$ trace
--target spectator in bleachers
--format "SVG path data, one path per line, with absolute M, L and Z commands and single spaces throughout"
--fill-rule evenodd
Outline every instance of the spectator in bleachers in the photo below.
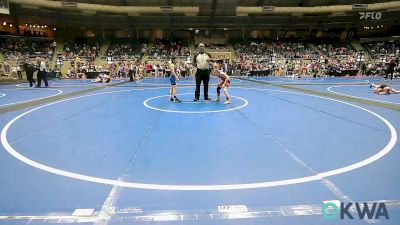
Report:
M 131 40 L 123 39 L 122 39 L 114 41 L 107 50 L 106 55 L 112 57 L 113 62 L 114 61 L 121 62 L 127 62 L 131 60 L 140 59 L 145 51 L 147 50 L 147 44 L 143 43 L 141 44 L 137 43 L 133 43 Z
M 181 42 L 183 41 L 172 41 L 165 39 L 161 40 L 158 40 L 157 44 L 155 44 L 149 52 L 149 58 L 152 59 L 163 60 L 168 59 L 173 55 L 179 59 L 181 60 L 190 56 L 190 52 L 188 47 Z
M 86 44 L 81 44 L 75 43 L 72 45 L 67 42 L 64 45 L 63 58 L 66 60 L 70 61 L 77 58 L 80 60 L 81 59 L 91 62 L 96 58 L 100 50 L 100 44 L 96 43 L 92 45 Z
M 400 56 L 400 41 L 393 41 L 389 42 L 375 42 L 367 43 L 363 45 L 368 52 L 369 52 L 371 57 L 376 60 L 383 56 L 386 57 L 395 57 L 395 58 Z
M 54 52 L 54 47 L 51 41 L 30 41 L 20 40 L 16 41 L 11 39 L 5 41 L 0 47 L 0 51 L 4 54 L 5 60 L 10 61 L 18 61 L 28 59 L 33 59 L 37 57 L 41 57 L 43 58 L 50 59 Z

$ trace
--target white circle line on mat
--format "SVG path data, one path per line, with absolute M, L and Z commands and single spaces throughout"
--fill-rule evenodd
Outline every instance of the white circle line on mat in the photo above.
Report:
M 48 90 L 57 91 L 57 93 L 52 95 L 47 96 L 39 98 L 25 100 L 23 101 L 13 102 L 11 103 L 1 104 L 0 107 L 12 105 L 23 103 L 29 102 L 37 100 L 39 100 L 55 96 L 59 95 L 63 93 L 62 90 L 50 88 L 42 88 L 39 90 Z M 12 90 L 21 90 L 22 88 L 20 89 L 9 89 Z M 31 89 L 29 88 L 25 88 L 22 90 Z
M 323 178 L 340 174 L 360 168 L 370 164 L 378 160 L 388 154 L 394 147 L 397 141 L 397 131 L 389 121 L 376 113 L 362 107 L 346 102 L 321 96 L 317 96 L 309 94 L 288 91 L 256 88 L 241 88 L 245 89 L 267 91 L 273 91 L 285 93 L 289 93 L 315 97 L 329 100 L 341 103 L 360 109 L 373 115 L 378 118 L 386 124 L 390 131 L 390 140 L 382 149 L 375 154 L 363 160 L 350 165 L 316 174 L 311 176 L 306 176 L 297 178 L 281 180 L 253 183 L 229 184 L 192 185 L 177 185 L 142 183 L 128 182 L 91 176 L 67 171 L 48 166 L 32 160 L 21 154 L 11 146 L 7 139 L 7 132 L 13 123 L 22 117 L 36 110 L 65 101 L 92 96 L 121 92 L 132 91 L 136 89 L 97 93 L 66 99 L 40 106 L 25 112 L 15 117 L 4 126 L 1 132 L 1 142 L 6 151 L 18 160 L 38 169 L 51 173 L 63 176 L 80 180 L 98 183 L 129 188 L 180 191 L 211 191 L 232 190 L 265 188 L 304 183 L 319 180 Z
M 143 103 L 144 106 L 151 109 L 160 111 L 165 112 L 173 113 L 192 114 L 198 114 L 213 113 L 217 113 L 231 111 L 239 109 L 244 107 L 248 105 L 248 101 L 246 99 L 239 97 L 230 95 L 232 96 L 229 97 L 242 100 L 245 103 L 241 105 L 233 108 L 218 110 L 214 110 L 194 111 L 189 111 L 177 110 L 173 110 L 163 109 L 155 107 L 149 105 L 148 102 L 154 99 L 171 96 L 169 95 L 159 95 L 161 96 L 157 96 L 150 98 L 146 99 Z M 182 93 L 184 94 L 179 94 L 182 95 L 193 95 L 193 93 Z

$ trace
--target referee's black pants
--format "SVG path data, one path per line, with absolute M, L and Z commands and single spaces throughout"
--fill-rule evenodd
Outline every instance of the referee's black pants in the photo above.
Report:
M 386 72 L 386 79 L 387 79 L 391 78 L 389 79 L 393 80 L 394 69 L 388 68 Z
M 200 97 L 200 90 L 201 82 L 203 82 L 204 88 L 204 98 L 207 99 L 208 99 L 208 88 L 210 77 L 210 70 L 206 69 L 197 69 L 195 77 L 196 77 L 196 86 L 195 95 L 195 99 L 199 99 Z
M 29 81 L 30 85 L 31 88 L 35 82 L 34 78 L 33 77 L 33 72 L 32 71 L 28 71 L 27 73 L 26 71 L 27 80 Z
M 37 87 L 41 87 L 41 81 L 43 80 L 46 88 L 47 86 L 48 88 L 48 83 L 47 78 L 46 71 L 38 71 L 37 78 L 38 80 Z
M 133 80 L 133 70 L 129 70 L 129 71 L 128 75 L 129 73 L 130 82 L 134 81 Z

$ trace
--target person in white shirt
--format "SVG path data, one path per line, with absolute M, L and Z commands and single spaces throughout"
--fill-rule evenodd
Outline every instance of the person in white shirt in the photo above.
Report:
M 129 71 L 128 73 L 130 80 L 131 83 L 134 79 L 135 76 L 136 78 L 136 66 L 134 62 L 131 62 L 129 65 Z
M 199 53 L 195 54 L 193 62 L 194 62 L 197 68 L 196 75 L 196 84 L 195 97 L 194 101 L 198 101 L 200 96 L 200 90 L 201 82 L 203 82 L 204 88 L 204 99 L 207 100 L 211 100 L 208 96 L 208 87 L 210 76 L 210 62 L 211 56 L 210 54 L 205 52 L 205 46 L 202 42 L 199 45 Z
M 37 76 L 37 78 L 38 82 L 36 87 L 41 87 L 41 80 L 43 80 L 45 85 L 45 87 L 49 87 L 46 75 L 46 63 L 45 59 L 41 58 L 38 59 L 38 64 L 39 70 Z
M 19 62 L 18 63 L 16 67 L 16 71 L 18 76 L 18 79 L 22 79 L 22 69 Z
M 153 75 L 154 77 L 158 77 L 158 68 L 155 64 L 152 66 L 151 75 Z

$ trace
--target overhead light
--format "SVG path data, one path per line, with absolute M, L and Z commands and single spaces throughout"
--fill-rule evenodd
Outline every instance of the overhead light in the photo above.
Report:
M 4 20 L 3 25 L 4 26 L 8 25 L 7 24 Z
M 45 28 L 47 28 L 47 25 L 44 25 Z
M 54 31 L 56 31 L 56 28 L 53 28 Z
M 189 30 L 193 30 L 193 28 L 189 28 Z
M 33 28 L 36 28 L 36 25 L 33 25 Z
M 383 27 L 383 25 L 380 26 Z
M 225 31 L 229 29 L 225 28 L 224 28 Z
M 28 25 L 29 24 L 25 24 L 26 28 Z
M 13 25 L 11 24 L 8 25 L 11 27 L 13 27 Z
M 32 27 L 32 25 L 29 25 L 29 27 Z

